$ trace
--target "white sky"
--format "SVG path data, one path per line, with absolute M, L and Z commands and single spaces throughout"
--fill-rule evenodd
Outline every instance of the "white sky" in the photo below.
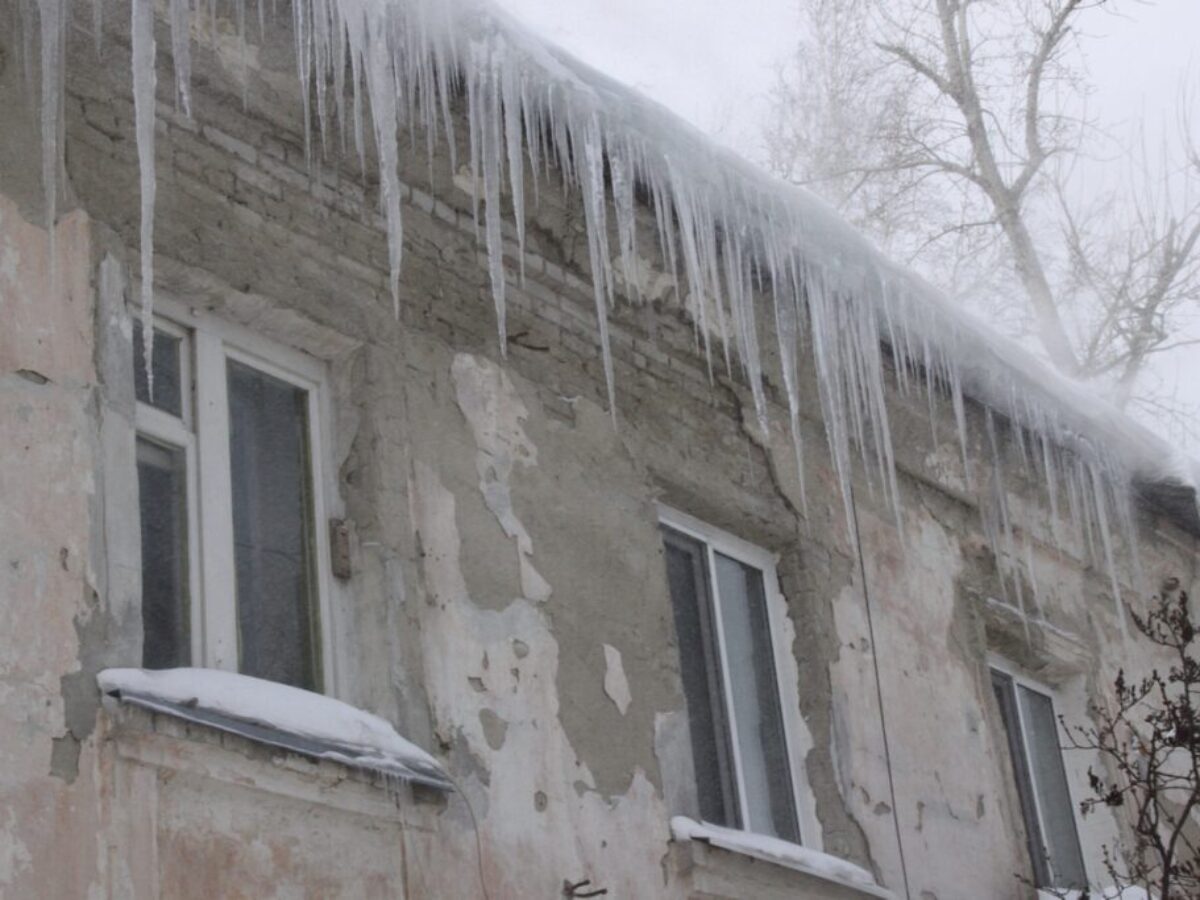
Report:
M 515 16 L 584 61 L 657 100 L 731 147 L 754 157 L 759 147 L 758 133 L 776 71 L 795 45 L 799 21 L 795 0 L 497 0 Z M 1088 110 L 1104 125 L 1120 129 L 1144 114 L 1151 134 L 1174 121 L 1177 94 L 1185 76 L 1200 88 L 1200 0 L 1161 0 L 1154 4 L 1116 0 L 1122 16 L 1103 11 L 1090 16 L 1085 52 L 1095 89 Z M 1164 378 L 1176 383 L 1179 398 L 1200 408 L 1200 347 L 1177 351 L 1157 367 Z M 1193 329 L 1200 337 L 1200 314 L 1192 315 Z M 1200 442 L 1188 449 L 1200 454 Z

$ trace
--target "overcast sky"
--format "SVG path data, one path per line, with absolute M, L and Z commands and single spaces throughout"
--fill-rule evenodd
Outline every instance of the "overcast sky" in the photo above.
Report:
M 595 67 L 658 100 L 706 132 L 745 154 L 755 156 L 767 97 L 779 67 L 795 45 L 799 24 L 795 0 L 499 0 L 500 4 L 532 28 Z M 1200 0 L 1161 0 L 1153 5 L 1126 0 L 1115 7 L 1125 15 L 1101 12 L 1088 16 L 1089 33 L 1083 45 L 1095 90 L 1088 110 L 1105 125 L 1120 129 L 1144 115 L 1152 133 L 1174 118 L 1179 88 L 1185 76 L 1200 87 Z M 1200 348 L 1179 351 L 1158 367 L 1163 376 L 1177 383 L 1179 397 L 1200 409 Z M 1200 337 L 1200 315 L 1193 314 L 1191 331 Z M 1200 455 L 1200 441 L 1188 447 L 1194 455 Z
M 795 0 L 498 0 L 501 5 L 543 35 L 608 74 L 659 100 L 694 124 L 733 145 L 752 150 L 759 120 L 778 67 L 795 45 L 799 24 Z M 1200 0 L 1160 0 L 1156 3 L 1125 0 L 1112 6 L 1124 14 L 1101 11 L 1089 15 L 1085 47 L 1096 90 L 1091 110 L 1109 123 L 1127 122 L 1144 111 L 1152 118 L 1171 112 L 1179 83 L 1189 67 L 1194 81 L 1200 71 Z

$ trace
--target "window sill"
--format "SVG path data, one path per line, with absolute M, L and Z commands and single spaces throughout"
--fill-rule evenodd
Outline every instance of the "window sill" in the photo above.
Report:
M 867 897 L 895 900 L 892 892 L 878 885 L 867 871 L 847 861 L 785 841 L 703 823 L 682 816 L 671 819 L 672 838 L 686 851 L 682 866 L 690 871 L 692 893 L 702 896 L 762 898 L 803 895 L 834 900 Z
M 398 781 L 437 791 L 453 791 L 451 778 L 433 758 L 401 737 L 385 720 L 324 695 L 224 671 L 201 669 L 180 669 L 153 671 L 134 669 L 108 669 L 96 676 L 101 690 L 110 704 L 134 707 L 236 738 L 250 745 L 265 746 L 320 762 L 327 762 L 393 783 Z

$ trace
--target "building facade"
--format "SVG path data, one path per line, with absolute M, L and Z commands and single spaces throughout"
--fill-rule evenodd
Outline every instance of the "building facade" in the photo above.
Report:
M 1164 581 L 1194 586 L 1199 555 L 1194 516 L 1136 498 L 1134 530 L 1092 540 L 1033 472 L 1018 429 L 997 428 L 986 403 L 905 387 L 905 373 L 884 371 L 896 486 L 865 457 L 851 459 L 849 504 L 830 445 L 814 359 L 799 359 L 801 482 L 777 361 L 767 352 L 762 381 L 771 416 L 759 418 L 748 378 L 707 360 L 695 309 L 648 240 L 607 319 L 617 414 L 612 416 L 595 310 L 584 197 L 547 176 L 537 199 L 525 198 L 524 235 L 505 222 L 506 337 L 498 344 L 488 257 L 482 248 L 466 126 L 453 162 L 443 143 L 399 162 L 404 254 L 396 312 L 379 179 L 361 171 L 349 138 L 307 126 L 287 14 L 239 39 L 236 15 L 195 18 L 189 117 L 171 99 L 170 37 L 159 19 L 152 318 L 141 318 L 140 197 L 127 2 L 101 3 L 103 42 L 93 44 L 90 9 L 76 8 L 65 32 L 57 224 L 45 221 L 46 177 L 35 49 L 22 51 L 20 27 L 0 31 L 0 464 L 0 897 L 12 898 L 415 897 L 788 897 L 1027 898 L 1042 886 L 1104 885 L 1102 854 L 1128 827 L 1111 810 L 1079 815 L 1093 756 L 1060 750 L 1055 715 L 1084 725 L 1118 672 L 1152 666 L 1152 653 L 1122 625 L 1114 592 L 1135 609 Z M 100 690 L 99 672 L 139 668 L 213 668 L 313 690 L 383 718 L 439 762 L 448 783 L 398 778 L 301 742 L 270 716 L 233 728 L 178 696 L 149 707 Z M 984 508 L 999 489 L 1005 514 L 998 541 Z M 153 328 L 153 364 L 144 364 L 146 322 Z

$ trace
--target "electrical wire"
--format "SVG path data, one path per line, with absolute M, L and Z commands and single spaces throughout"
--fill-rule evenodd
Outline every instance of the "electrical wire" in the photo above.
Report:
M 893 772 L 880 673 L 878 661 L 878 652 L 873 625 L 872 607 L 858 519 L 856 500 L 852 484 L 849 488 L 851 513 L 863 590 L 869 640 L 871 645 L 872 659 L 885 762 L 887 773 L 892 810 L 892 815 L 900 862 L 906 900 L 912 900 L 899 821 Z

